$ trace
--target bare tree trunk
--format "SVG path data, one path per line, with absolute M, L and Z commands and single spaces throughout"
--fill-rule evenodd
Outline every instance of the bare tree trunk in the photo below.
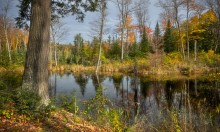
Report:
M 31 10 L 32 14 L 31 15 L 30 32 L 29 39 L 26 56 L 25 68 L 23 77 L 22 88 L 31 90 L 37 93 L 41 98 L 41 104 L 44 105 L 48 105 L 49 101 L 48 88 L 48 60 L 49 50 L 50 32 L 51 10 L 51 0 L 32 0 L 31 3 Z
M 99 67 L 101 64 L 101 59 L 102 47 L 102 43 L 103 35 L 104 25 L 106 14 L 106 2 L 107 1 L 103 0 L 101 2 L 100 13 L 101 11 L 101 17 L 100 32 L 99 43 L 100 43 L 99 47 L 99 51 L 98 60 L 96 68 L 96 73 L 100 72 L 99 71 Z
M 157 47 L 158 49 L 158 43 L 159 41 L 157 36 L 155 46 L 155 57 L 156 55 L 155 60 L 155 67 L 157 67 L 157 61 L 158 51 Z
M 15 51 L 17 51 L 19 43 L 19 39 L 20 38 L 16 37 L 16 42 Z
M 1 48 L 2 44 L 1 43 L 1 38 L 0 41 L 0 54 L 1 52 Z
M 185 60 L 185 54 L 183 42 L 181 35 L 180 25 L 178 20 L 176 20 L 177 25 L 178 29 L 178 33 L 181 45 L 182 52 L 183 60 Z
M 121 32 L 121 62 L 123 62 L 124 56 L 123 57 L 124 53 L 124 47 L 123 42 L 124 32 L 124 28 L 123 27 L 125 26 L 123 26 Z M 121 24 L 123 25 L 125 24 Z
M 194 40 L 194 61 L 197 61 L 197 40 Z
M 6 46 L 8 53 L 10 63 L 11 61 L 11 54 L 9 40 L 8 39 L 7 26 L 5 24 L 4 34 L 5 32 L 6 42 Z
M 11 61 L 11 54 L 9 41 L 8 34 L 9 22 L 8 17 L 8 13 L 10 6 L 10 2 L 11 1 L 7 0 L 6 1 L 3 11 L 4 11 L 3 16 L 3 28 L 6 41 L 6 46 L 8 53 L 10 63 Z
M 188 63 L 190 59 L 189 46 L 189 0 L 186 0 L 187 4 L 187 14 L 186 27 L 186 31 L 187 29 L 186 33 L 187 45 L 187 54 L 188 56 L 187 57 Z
M 217 23 L 217 27 L 216 27 L 217 28 L 217 33 L 216 34 L 218 35 L 216 37 L 217 38 L 216 45 L 215 45 L 215 50 L 214 50 L 216 54 L 219 45 L 219 42 L 220 42 L 219 36 L 220 37 L 220 18 L 219 19 Z M 220 9 L 219 9 L 220 10 Z M 220 17 L 220 16 L 219 17 Z
M 58 64 L 57 57 L 57 45 L 55 41 L 54 45 L 55 43 L 54 47 L 55 45 L 54 50 L 54 58 L 55 56 L 54 60 L 55 58 L 55 66 L 59 65 Z

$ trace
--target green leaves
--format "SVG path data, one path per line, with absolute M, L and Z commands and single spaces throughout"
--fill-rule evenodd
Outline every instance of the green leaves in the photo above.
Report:
M 63 17 L 70 14 L 73 15 L 75 15 L 77 20 L 82 21 L 84 21 L 83 20 L 85 16 L 85 12 L 89 11 L 93 12 L 96 11 L 98 4 L 98 0 L 89 0 L 85 1 L 81 0 L 61 0 L 63 1 L 57 0 L 52 0 L 51 5 L 52 3 L 52 19 L 55 18 Z M 19 0 L 20 4 L 17 6 L 20 8 L 19 11 L 19 17 L 16 18 L 18 28 L 19 27 L 24 27 L 30 19 L 31 11 L 31 0 Z
M 140 49 L 142 56 L 145 56 L 150 50 L 150 44 L 148 40 L 145 27 L 144 27 L 142 39 L 140 43 Z
M 164 34 L 164 50 L 167 54 L 168 53 L 176 51 L 177 47 L 177 40 L 174 33 L 172 28 L 171 25 L 170 20 L 168 20 L 168 21 L 165 33 Z

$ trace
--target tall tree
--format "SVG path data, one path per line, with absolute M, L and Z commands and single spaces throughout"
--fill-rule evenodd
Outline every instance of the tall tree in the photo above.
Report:
M 9 60 L 11 63 L 11 50 L 10 46 L 11 47 L 9 42 L 8 29 L 9 31 L 10 21 L 8 15 L 8 13 L 10 9 L 11 4 L 11 0 L 6 0 L 4 3 L 2 11 L 4 13 L 0 14 L 0 15 L 4 16 L 2 17 L 3 19 L 3 28 L 6 41 L 6 46 L 8 53 Z
M 25 70 L 24 72 L 23 79 L 22 88 L 26 89 L 30 89 L 36 91 L 41 98 L 41 104 L 45 104 L 46 106 L 49 102 L 48 89 L 48 59 L 50 35 L 50 31 L 51 9 L 51 2 L 50 0 L 44 1 L 46 0 L 32 0 L 31 3 L 31 15 L 30 32 L 29 39 L 26 56 Z
M 137 9 L 135 11 L 135 16 L 137 19 L 138 24 L 137 24 L 139 29 L 140 37 L 141 35 L 140 39 L 142 37 L 143 33 L 143 26 L 145 25 L 148 15 L 148 7 L 150 3 L 149 0 L 137 0 L 135 3 L 135 5 Z
M 157 22 L 154 33 L 154 48 L 157 55 L 157 50 L 159 47 L 160 40 L 161 36 L 161 31 L 159 25 L 159 23 Z
M 217 18 L 216 31 L 216 38 L 215 47 L 214 51 L 217 52 L 219 44 L 220 44 L 220 1 L 218 0 L 206 0 L 206 2 L 209 7 L 210 8 L 214 11 Z
M 83 19 L 84 15 L 83 11 L 94 11 L 97 5 L 97 0 L 84 1 L 78 0 L 80 1 L 65 0 L 61 1 L 43 0 L 20 0 L 21 4 L 19 14 L 20 15 L 17 19 L 17 23 L 24 26 L 24 21 L 30 19 L 30 30 L 29 39 L 26 56 L 25 68 L 23 77 L 22 88 L 27 89 L 31 89 L 31 91 L 35 91 L 41 98 L 41 105 L 48 105 L 49 101 L 48 92 L 48 60 L 49 48 L 50 34 L 51 14 L 52 6 L 54 7 L 53 9 L 57 7 L 56 11 L 62 15 L 72 12 L 74 14 L 79 14 L 77 18 Z M 29 12 L 31 7 L 31 13 Z
M 171 52 L 176 51 L 176 47 L 177 45 L 175 37 L 173 33 L 170 21 L 169 19 L 168 21 L 166 30 L 164 34 L 164 42 L 163 47 L 164 45 L 164 50 L 166 53 L 170 53 Z
M 133 2 L 133 0 L 115 0 L 115 4 L 117 5 L 119 11 L 120 27 L 121 38 L 120 42 L 121 46 L 121 61 L 123 61 L 124 57 L 124 42 L 125 30 L 126 20 L 129 14 L 135 10 L 136 8 L 136 6 L 132 6 Z
M 189 62 L 190 57 L 189 56 L 189 19 L 190 7 L 190 3 L 193 1 L 191 0 L 186 0 L 186 17 L 187 15 L 186 20 L 186 35 L 187 49 L 187 59 Z
M 159 25 L 159 23 L 157 22 L 154 33 L 153 40 L 154 44 L 155 56 L 156 56 L 155 59 L 155 67 L 157 64 L 156 65 L 157 60 L 158 52 L 160 46 L 161 40 L 161 33 Z
M 140 44 L 140 50 L 142 54 L 142 56 L 148 55 L 147 54 L 150 50 L 150 46 L 147 36 L 145 27 L 143 27 L 143 34 Z
M 159 0 L 160 7 L 161 6 L 163 9 L 170 10 L 171 8 L 174 18 L 178 31 L 178 35 L 180 42 L 182 54 L 183 60 L 185 60 L 185 51 L 183 42 L 181 34 L 180 21 L 179 14 L 180 16 L 180 10 L 184 3 L 184 0 L 163 0 L 165 1 Z
M 190 58 L 190 52 L 189 54 L 190 48 L 190 44 L 189 40 L 190 38 L 189 34 L 190 36 L 189 31 L 190 33 L 189 28 L 190 28 L 189 25 L 189 20 L 190 16 L 189 16 L 192 11 L 194 11 L 198 13 L 199 10 L 201 9 L 198 9 L 202 7 L 200 5 L 195 3 L 195 0 L 185 0 L 185 4 L 184 4 L 186 8 L 186 36 L 187 50 L 187 59 L 189 62 Z
M 82 34 L 78 34 L 74 36 L 74 47 L 73 52 L 74 56 L 74 60 L 76 64 L 79 64 L 80 58 L 82 61 L 82 57 L 81 54 L 82 56 L 82 51 L 84 40 L 81 35 Z
M 104 27 L 106 18 L 106 14 L 107 4 L 106 0 L 101 0 L 99 5 L 100 19 L 100 23 L 99 27 L 100 25 L 99 32 L 99 52 L 97 64 L 96 69 L 96 71 L 94 72 L 98 73 L 99 71 L 99 66 L 101 65 L 101 61 L 102 47 L 103 39 Z
M 59 65 L 58 64 L 57 55 L 57 42 L 58 44 L 60 40 L 68 33 L 67 29 L 64 28 L 65 24 L 60 21 L 59 18 L 54 18 L 51 22 L 51 34 L 52 44 L 54 44 L 54 54 L 55 66 Z M 52 48 L 52 47 L 51 45 L 50 52 L 52 54 L 53 53 Z M 52 58 L 53 55 L 51 55 Z M 52 59 L 51 60 L 52 62 Z

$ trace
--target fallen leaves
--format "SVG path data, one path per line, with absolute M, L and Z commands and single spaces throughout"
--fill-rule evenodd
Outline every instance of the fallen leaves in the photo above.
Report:
M 10 117 L 12 118 L 8 118 L 5 116 L 1 116 L 0 119 L 0 131 L 23 131 L 27 132 L 40 131 L 49 131 L 53 132 L 68 131 L 87 132 L 111 132 L 111 129 L 107 129 L 101 128 L 93 124 L 82 119 L 71 113 L 64 110 L 59 110 L 61 111 L 52 112 L 50 117 L 40 121 L 38 120 L 31 120 L 30 118 L 25 115 L 14 115 Z

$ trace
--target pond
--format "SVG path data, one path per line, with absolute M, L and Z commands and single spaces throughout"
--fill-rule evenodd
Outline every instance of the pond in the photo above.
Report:
M 220 116 L 219 112 L 220 108 L 220 79 L 209 79 L 199 78 L 187 79 L 165 80 L 155 80 L 148 77 L 140 77 L 125 75 L 103 75 L 97 76 L 93 74 L 75 74 L 67 73 L 65 74 L 51 74 L 49 81 L 50 85 L 50 96 L 55 97 L 59 97 L 59 95 L 72 95 L 76 96 L 77 101 L 83 108 L 81 101 L 87 101 L 93 98 L 98 94 L 100 94 L 100 88 L 101 90 L 101 95 L 107 98 L 111 103 L 111 105 L 128 111 L 129 115 L 129 124 L 133 124 L 137 117 L 147 117 L 147 122 L 156 123 L 156 124 L 161 123 L 162 119 L 169 118 L 173 119 L 177 112 L 177 119 L 183 119 L 178 117 L 182 117 L 189 119 L 189 122 L 194 123 L 193 128 L 194 130 L 198 130 L 202 129 L 200 126 L 203 119 L 209 122 L 206 124 L 211 124 L 216 126 L 220 126 Z M 166 116 L 171 113 L 170 112 L 174 113 L 171 118 Z
M 136 128 L 133 130 L 146 131 L 220 131 L 220 78 L 218 74 L 208 74 L 197 77 L 171 77 L 167 76 L 163 78 L 159 77 L 141 77 L 132 75 L 122 75 L 118 74 L 112 75 L 101 75 L 97 76 L 93 74 L 79 73 L 64 73 L 66 74 L 51 73 L 49 80 L 49 95 L 55 102 L 58 107 L 64 104 L 65 108 L 69 109 L 85 119 L 93 122 L 93 121 L 100 125 L 107 120 L 114 123 L 112 126 L 119 126 L 120 123 L 117 118 L 122 117 L 123 126 L 128 126 L 128 127 L 116 130 L 125 130 L 131 126 Z M 22 77 L 20 74 L 8 73 L 0 74 L 0 106 L 8 106 L 2 103 L 10 97 L 14 98 L 13 93 L 14 89 L 19 88 L 21 84 Z M 70 101 L 70 103 L 66 103 L 65 101 Z M 67 100 L 63 100 L 64 96 Z M 100 119 L 98 115 L 102 115 Z M 96 120 L 100 120 L 97 123 Z

